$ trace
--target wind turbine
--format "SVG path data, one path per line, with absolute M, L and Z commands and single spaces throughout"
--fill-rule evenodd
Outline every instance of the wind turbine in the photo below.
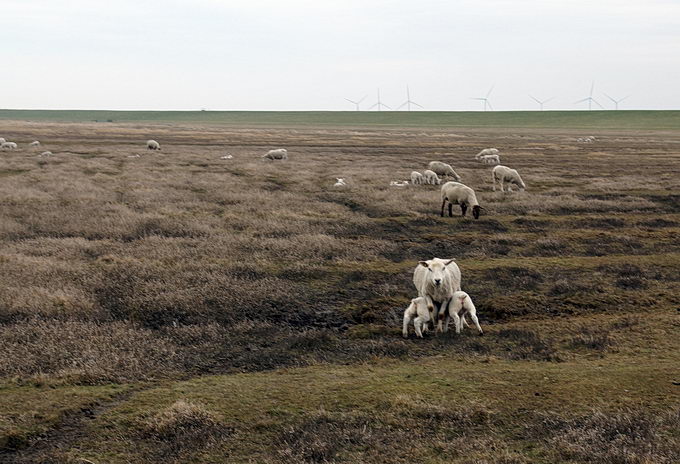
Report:
M 531 95 L 528 96 L 531 98 L 539 104 L 541 112 L 544 108 L 544 104 L 554 99 L 556 97 L 552 97 L 548 99 L 542 101 L 538 99 Z
M 405 106 L 406 104 L 408 112 L 409 111 L 411 111 L 411 104 L 412 104 L 419 107 L 419 108 L 424 109 L 421 105 L 415 102 L 410 100 L 410 93 L 408 85 L 406 87 L 407 99 L 404 103 L 400 105 L 397 109 L 398 110 Z
M 494 84 L 487 93 L 485 97 L 474 97 L 471 99 L 479 100 L 484 102 L 484 111 L 487 111 L 487 105 L 492 110 L 494 109 L 493 108 L 490 102 L 489 97 L 495 86 Z
M 588 110 L 592 110 L 592 104 L 593 102 L 597 104 L 600 108 L 604 109 L 604 107 L 592 97 L 594 88 L 594 80 L 591 85 L 590 93 L 588 97 L 585 98 L 574 103 L 576 104 L 588 101 Z
M 630 95 L 627 96 L 617 100 L 613 98 L 605 93 L 604 95 L 612 101 L 615 105 L 615 110 L 618 110 L 619 108 L 619 103 L 628 98 Z
M 377 92 L 377 102 L 368 109 L 372 109 L 377 106 L 379 112 L 380 110 L 381 112 L 381 108 L 384 107 L 388 109 L 392 109 L 390 107 L 381 102 L 380 97 L 380 91 L 378 87 Z
M 344 99 L 351 103 L 355 105 L 356 109 L 356 111 L 359 111 L 360 109 L 359 107 L 360 103 L 364 101 L 367 96 L 366 94 L 364 97 L 357 101 L 349 100 L 351 99 L 346 98 Z

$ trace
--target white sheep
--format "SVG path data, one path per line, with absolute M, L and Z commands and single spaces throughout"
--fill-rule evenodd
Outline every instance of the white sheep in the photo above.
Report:
M 276 149 L 268 151 L 263 157 L 264 159 L 275 160 L 287 160 L 288 158 L 288 154 L 286 149 L 280 148 L 282 149 Z
M 479 323 L 476 313 L 476 309 L 470 296 L 465 291 L 455 291 L 448 306 L 448 310 L 446 313 L 440 312 L 437 327 L 437 332 L 448 332 L 449 319 L 453 318 L 456 334 L 460 334 L 463 325 L 470 327 L 465 318 L 469 314 L 478 331 L 479 335 L 483 335 L 483 331 Z
M 428 164 L 428 169 L 434 172 L 440 176 L 448 176 L 453 177 L 456 181 L 460 181 L 461 177 L 456 173 L 450 165 L 439 161 L 433 161 Z
M 6 141 L 6 139 L 2 137 L 0 137 L 0 144 L 5 143 Z
M 449 217 L 453 217 L 452 210 L 453 204 L 459 204 L 461 208 L 462 216 L 465 216 L 468 207 L 472 207 L 472 212 L 475 219 L 479 219 L 480 210 L 482 209 L 477 200 L 476 195 L 473 189 L 461 183 L 451 181 L 444 184 L 441 188 L 441 197 L 442 201 L 441 212 L 441 217 L 444 217 L 444 211 L 447 200 L 449 203 L 448 207 Z
M 38 147 L 40 146 L 40 142 L 36 140 L 34 141 L 30 143 L 29 142 L 29 147 Z
M 6 150 L 10 150 L 17 149 L 18 145 L 14 142 L 4 142 L 0 144 L 0 149 Z
M 491 165 L 496 164 L 500 164 L 500 160 L 499 155 L 485 155 L 481 157 L 478 160 L 484 164 L 489 164 Z
M 43 157 L 49 157 L 53 155 L 51 151 L 46 151 L 44 152 L 43 152 L 38 156 Z
M 434 171 L 430 170 L 425 170 L 423 173 L 424 181 L 425 184 L 434 185 L 439 185 L 441 182 L 440 178 L 437 175 Z
M 390 181 L 390 186 L 401 187 L 406 187 L 409 183 L 409 181 L 405 180 L 407 181 Z
M 508 184 L 507 191 L 511 191 L 511 186 L 512 184 L 516 185 L 519 189 L 521 191 L 525 190 L 526 186 L 517 171 L 506 166 L 498 165 L 493 168 L 492 173 L 493 191 L 496 191 L 496 181 L 499 181 L 501 192 L 505 191 L 504 188 L 504 182 Z
M 475 159 L 479 160 L 482 156 L 491 155 L 495 155 L 499 154 L 499 150 L 495 148 L 488 148 L 481 150 L 476 156 L 475 154 Z
M 438 319 L 438 313 L 446 311 L 451 298 L 455 292 L 461 290 L 461 272 L 454 259 L 444 259 L 434 258 L 427 261 L 420 261 L 414 270 L 413 281 L 419 296 L 425 298 L 428 311 L 432 314 L 431 318 L 433 322 Z
M 221 156 L 220 159 L 225 160 L 229 159 L 233 159 L 233 155 L 229 154 L 223 156 Z
M 346 187 L 347 185 L 344 179 L 345 178 L 336 178 L 336 183 L 332 186 L 337 188 Z
M 420 185 L 425 183 L 425 180 L 424 175 L 417 171 L 412 171 L 411 174 L 410 178 L 411 180 L 411 184 L 416 185 Z
M 413 322 L 415 333 L 419 338 L 423 338 L 423 332 L 426 332 L 428 328 L 428 324 L 430 320 L 430 312 L 428 309 L 427 301 L 425 297 L 418 297 L 411 300 L 411 302 L 404 312 L 403 321 L 403 328 L 402 333 L 404 338 L 408 338 L 408 327 L 412 320 Z
M 160 144 L 157 141 L 153 140 L 148 140 L 147 143 L 147 148 L 150 150 L 161 150 Z

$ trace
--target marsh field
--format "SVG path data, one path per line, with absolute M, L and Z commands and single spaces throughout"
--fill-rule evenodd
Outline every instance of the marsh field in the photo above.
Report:
M 19 150 L 0 153 L 0 463 L 531 463 L 672 464 L 680 461 L 680 129 L 536 128 L 222 125 L 196 122 L 112 123 L 2 120 L 0 136 L 19 143 Z M 462 271 L 462 287 L 473 297 L 485 337 L 472 330 L 417 339 L 400 337 L 402 312 L 416 292 L 411 277 L 417 261 L 434 257 L 455 258 Z M 486 209 L 480 219 L 439 217 L 439 186 L 389 187 L 435 159 L 452 164 Z M 500 148 L 502 163 L 520 171 L 528 190 L 509 194 L 491 191 L 491 168 L 474 161 L 474 154 L 486 147 Z M 288 148 L 290 160 L 264 163 L 262 153 L 278 146 Z M 160 153 L 144 149 L 149 137 L 162 143 Z M 333 189 L 336 176 L 347 178 L 347 189 Z M 580 136 L 596 136 L 595 143 L 576 143 Z M 26 147 L 35 138 L 43 143 L 37 151 Z

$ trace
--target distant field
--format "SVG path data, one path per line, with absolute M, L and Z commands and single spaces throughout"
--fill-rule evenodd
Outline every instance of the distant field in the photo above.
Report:
M 414 112 L 322 111 L 109 111 L 4 110 L 0 110 L 0 120 L 54 121 L 59 122 L 174 123 L 188 123 L 269 126 L 384 126 L 421 127 L 478 127 L 501 128 L 550 128 L 643 130 L 680 130 L 680 111 L 505 111 L 483 112 L 444 112 L 422 111 Z

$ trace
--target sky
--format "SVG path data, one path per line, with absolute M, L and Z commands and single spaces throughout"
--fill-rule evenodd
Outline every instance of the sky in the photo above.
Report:
M 366 97 L 359 108 L 367 109 L 376 102 L 379 88 L 382 102 L 395 109 L 405 101 L 407 84 L 413 100 L 428 110 L 481 110 L 483 103 L 471 98 L 485 96 L 491 88 L 490 101 L 495 110 L 537 109 L 538 105 L 528 95 L 550 100 L 545 109 L 587 109 L 587 103 L 574 104 L 587 96 L 594 81 L 593 98 L 609 110 L 614 106 L 604 93 L 616 99 L 631 95 L 620 104 L 620 109 L 680 109 L 680 0 L 421 0 L 417 1 L 345 0 L 108 0 L 0 0 L 0 108 L 30 109 L 229 110 L 352 110 L 355 106 L 345 100 Z

